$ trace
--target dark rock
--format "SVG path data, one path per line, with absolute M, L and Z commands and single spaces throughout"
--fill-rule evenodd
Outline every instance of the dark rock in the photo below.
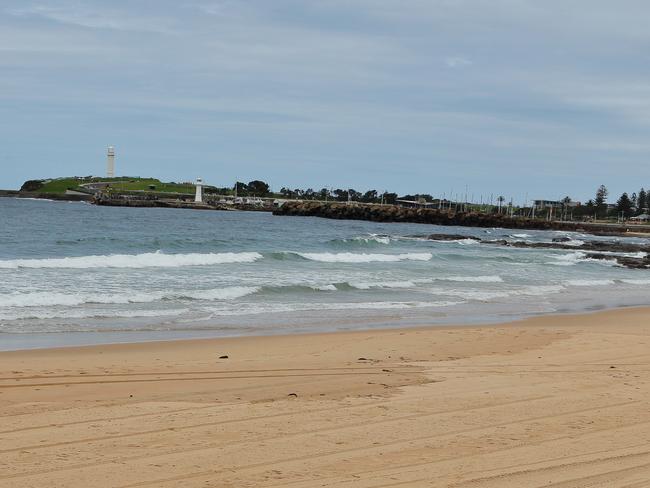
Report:
M 21 192 L 32 192 L 39 191 L 44 185 L 44 184 L 43 180 L 29 180 L 24 182 L 20 189 Z
M 306 201 L 290 201 L 284 203 L 281 207 L 274 210 L 274 215 L 289 216 L 311 216 L 334 219 L 363 220 L 381 222 L 407 222 L 440 225 L 492 228 L 496 227 L 514 229 L 549 230 L 574 231 L 604 235 L 624 235 L 628 230 L 628 226 L 613 224 L 597 224 L 586 222 L 566 222 L 539 220 L 522 217 L 509 217 L 504 214 L 465 212 L 457 212 L 437 209 L 413 208 L 408 208 L 391 205 L 380 205 L 353 203 Z M 650 231 L 637 227 L 637 231 L 646 232 Z
M 471 240 L 480 241 L 480 239 L 476 237 L 454 234 L 432 234 L 427 237 L 427 239 L 437 241 L 453 241 L 469 239 Z
M 229 356 L 227 355 L 223 355 L 218 358 L 220 359 L 229 359 Z

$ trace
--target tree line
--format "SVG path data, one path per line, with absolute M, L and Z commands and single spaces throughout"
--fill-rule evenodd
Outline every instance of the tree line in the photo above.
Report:
M 608 203 L 609 192 L 605 185 L 601 185 L 597 190 L 594 198 L 587 201 L 585 205 L 576 208 L 575 216 L 593 216 L 596 218 L 619 217 L 628 218 L 647 213 L 650 206 L 650 192 L 646 191 L 643 187 L 637 192 L 624 192 L 617 200 L 615 205 L 611 206 Z
M 247 183 L 237 181 L 233 187 L 206 187 L 205 191 L 208 193 L 234 195 L 245 197 L 280 198 L 291 199 L 332 201 L 343 202 L 350 201 L 380 204 L 395 204 L 398 199 L 419 202 L 428 202 L 439 201 L 429 194 L 408 194 L 401 196 L 394 192 L 371 190 L 361 192 L 354 189 L 328 188 L 315 189 L 311 188 L 306 189 L 283 187 L 277 192 L 273 192 L 269 184 L 260 180 L 254 180 Z M 581 205 L 572 205 L 572 199 L 568 196 L 560 201 L 564 213 L 568 214 L 568 208 L 573 218 L 595 218 L 622 217 L 627 218 L 639 215 L 647 212 L 650 205 L 650 192 L 642 188 L 637 192 L 624 193 L 617 199 L 615 207 L 608 204 L 609 191 L 605 185 L 600 185 L 593 198 Z M 499 210 L 504 206 L 505 198 L 501 196 L 497 198 L 498 204 L 494 206 Z

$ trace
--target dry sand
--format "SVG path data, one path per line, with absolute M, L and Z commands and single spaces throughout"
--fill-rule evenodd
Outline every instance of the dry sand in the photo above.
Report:
M 103 346 L 0 353 L 0 486 L 5 487 L 337 487 L 580 487 L 650 487 L 650 309 L 629 309 L 588 315 L 544 317 L 502 326 L 437 328 Z

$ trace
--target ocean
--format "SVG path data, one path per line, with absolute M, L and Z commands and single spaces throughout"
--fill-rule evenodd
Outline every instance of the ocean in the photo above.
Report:
M 275 334 L 407 326 L 501 322 L 539 314 L 576 312 L 650 304 L 650 270 L 630 270 L 608 261 L 589 260 L 579 248 L 584 241 L 605 238 L 567 232 L 461 228 L 414 224 L 330 220 L 306 217 L 282 217 L 260 212 L 199 211 L 172 209 L 100 207 L 84 203 L 0 198 L 0 350 L 180 338 Z M 442 243 L 425 238 L 435 232 L 487 238 L 541 242 L 568 236 L 576 250 L 522 249 L 485 245 L 466 238 Z M 606 238 L 612 240 L 644 242 L 648 239 Z

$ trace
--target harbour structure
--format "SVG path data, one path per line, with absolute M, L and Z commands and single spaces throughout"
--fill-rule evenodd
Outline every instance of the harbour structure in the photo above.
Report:
M 202 178 L 198 177 L 195 184 L 196 185 L 195 202 L 198 203 L 202 203 L 203 201 L 203 183 Z
M 112 146 L 108 146 L 107 153 L 107 177 L 110 178 L 114 178 L 115 174 L 115 150 L 114 146 L 110 145 Z

